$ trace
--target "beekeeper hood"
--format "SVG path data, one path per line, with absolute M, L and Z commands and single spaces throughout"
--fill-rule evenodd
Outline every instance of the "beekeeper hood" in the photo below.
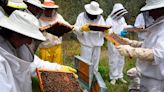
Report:
M 84 7 L 87 13 L 91 14 L 92 15 L 99 15 L 103 13 L 103 10 L 100 8 L 98 3 L 94 1 L 93 0 L 90 4 L 86 4 Z
M 35 26 L 38 25 L 34 23 L 37 23 L 38 20 L 32 15 L 28 14 L 28 13 L 17 10 L 15 10 L 9 17 L 5 17 L 1 18 L 0 22 L 0 26 L 4 28 L 6 28 L 10 30 L 26 36 L 32 38 L 39 40 L 40 40 L 44 41 L 45 39 L 45 38 L 39 30 L 39 27 Z
M 55 8 L 59 8 L 59 6 L 55 4 L 55 2 L 51 0 L 44 0 L 43 6 L 41 7 L 46 8 L 51 8 L 51 9 Z
M 123 16 L 129 12 L 125 9 L 121 3 L 116 3 L 113 7 L 113 9 L 110 15 L 113 19 L 117 19 Z
M 24 2 L 28 2 L 28 3 L 38 7 L 41 8 L 42 8 L 42 5 L 40 1 L 38 0 L 28 0 Z
M 145 11 L 149 10 L 156 9 L 164 7 L 164 0 L 146 0 L 146 5 L 143 7 L 142 7 L 140 11 Z
M 7 6 L 14 8 L 23 9 L 27 8 L 27 5 L 22 1 L 24 0 L 8 0 L 8 2 Z

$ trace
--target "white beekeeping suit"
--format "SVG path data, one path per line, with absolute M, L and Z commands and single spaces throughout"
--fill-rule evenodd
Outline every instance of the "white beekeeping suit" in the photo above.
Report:
M 141 13 L 137 16 L 135 21 L 134 26 L 138 28 L 143 28 L 144 30 L 146 26 L 147 27 L 153 23 L 154 19 L 150 16 L 149 17 L 149 12 L 144 12 L 142 13 Z M 144 40 L 146 35 L 146 31 L 142 31 L 144 32 L 139 32 L 138 35 L 139 40 L 142 41 Z
M 111 84 L 115 84 L 116 80 L 119 79 L 123 79 L 123 74 L 124 60 L 124 56 L 121 56 L 117 49 L 115 47 L 112 43 L 108 41 L 108 57 L 109 59 L 110 73 L 109 72 L 110 77 L 111 81 L 112 79 Z M 106 25 L 109 25 L 113 27 L 110 30 L 116 33 L 116 34 L 120 34 L 120 33 L 127 25 L 125 20 L 123 16 L 123 15 L 127 13 L 126 9 L 121 5 L 123 4 L 118 3 L 114 5 L 112 13 L 109 15 L 106 21 Z
M 81 45 L 81 49 L 80 51 L 81 57 L 86 59 L 92 63 L 93 63 L 94 67 L 94 71 L 98 71 L 98 66 L 100 57 L 101 47 L 103 45 L 104 41 L 104 34 L 102 32 L 98 32 L 90 30 L 89 32 L 83 32 L 85 31 L 80 29 L 82 25 L 87 24 L 92 24 L 105 25 L 105 23 L 104 19 L 100 14 L 103 12 L 101 8 L 99 8 L 99 4 L 97 2 L 93 1 L 89 4 L 85 5 L 86 12 L 83 12 L 79 14 L 76 21 L 75 26 L 79 27 L 79 30 L 74 31 L 74 32 L 77 36 L 77 38 L 79 41 Z M 96 19 L 91 20 L 88 16 L 87 13 L 91 16 L 97 16 Z M 96 9 L 95 10 L 91 10 L 94 8 L 96 7 Z
M 137 58 L 137 62 L 136 67 L 138 71 L 139 71 L 141 75 L 140 80 L 141 78 L 140 88 L 140 92 L 164 92 L 164 66 L 164 26 L 164 12 L 163 14 L 164 8 L 164 0 L 146 0 L 146 4 L 142 9 L 141 7 L 141 11 L 149 11 L 149 15 L 154 19 L 154 22 L 146 28 L 147 32 L 146 39 L 145 39 L 141 48 L 134 48 L 128 45 L 122 45 L 117 47 L 119 51 L 122 55 L 128 56 L 129 54 L 132 58 L 133 57 Z
M 140 13 L 136 18 L 134 26 L 138 28 L 142 28 L 145 29 L 145 22 L 144 18 L 143 13 Z M 145 39 L 146 32 L 141 32 L 139 33 L 138 34 L 138 38 L 141 42 L 142 41 Z

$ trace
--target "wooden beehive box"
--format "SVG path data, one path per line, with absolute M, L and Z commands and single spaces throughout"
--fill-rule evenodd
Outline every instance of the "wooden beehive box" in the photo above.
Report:
M 47 70 L 40 70 L 38 69 L 36 70 L 39 81 L 40 87 L 41 92 L 83 92 L 77 79 L 74 77 L 73 73 L 69 73 L 57 71 Z
M 79 56 L 75 56 L 75 68 L 77 69 L 77 73 L 79 77 L 79 81 L 81 85 L 84 89 L 90 90 L 93 77 L 93 67 L 92 63 L 91 63 L 88 61 L 84 59 Z
M 107 89 L 106 85 L 99 72 L 95 72 L 94 75 L 91 88 L 91 92 L 106 92 L 107 90 Z
M 107 30 L 111 28 L 111 26 L 107 26 L 94 24 L 89 24 L 89 26 L 90 30 L 94 31 L 98 31 L 105 32 L 103 31 Z
M 108 40 L 108 41 L 112 43 L 116 46 L 123 45 L 128 45 L 128 42 L 120 37 L 120 36 L 113 32 L 114 33 L 108 34 L 104 37 Z
M 53 24 L 48 25 L 40 28 L 41 31 L 47 31 L 47 32 L 57 36 L 59 37 L 64 35 L 66 33 L 70 32 L 73 28 L 73 26 L 62 22 L 57 21 L 59 22 L 56 22 Z

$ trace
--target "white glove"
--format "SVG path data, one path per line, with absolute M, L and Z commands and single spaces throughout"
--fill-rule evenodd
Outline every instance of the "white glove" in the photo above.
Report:
M 36 76 L 36 71 L 35 73 L 36 69 L 36 68 L 48 70 L 53 70 L 66 72 L 73 73 L 76 78 L 78 78 L 78 76 L 74 73 L 78 72 L 73 68 L 68 66 L 61 65 L 56 63 L 51 63 L 47 61 L 41 60 L 38 56 L 34 55 L 34 60 L 31 64 L 31 66 L 30 64 L 32 76 Z
M 144 60 L 146 60 L 152 62 L 154 59 L 154 55 L 152 49 L 139 48 L 135 48 L 128 45 L 121 45 L 116 47 L 120 53 L 120 54 L 124 56 L 128 56 L 141 59 Z
M 139 76 L 139 72 L 137 70 L 135 66 L 134 68 L 132 68 L 127 71 L 127 75 L 130 77 L 138 77 Z
M 80 29 L 80 28 L 74 25 L 72 31 L 79 31 Z
M 41 60 L 38 56 L 34 55 L 34 60 L 31 64 L 30 66 L 31 70 L 32 76 L 36 76 L 36 71 L 35 73 L 36 69 L 37 68 L 41 69 L 54 70 L 59 70 L 63 67 L 62 66 L 56 63 L 51 63 L 47 61 Z
M 135 47 L 141 47 L 143 43 L 142 41 L 131 40 L 127 38 L 123 38 L 124 40 L 128 42 L 130 46 Z

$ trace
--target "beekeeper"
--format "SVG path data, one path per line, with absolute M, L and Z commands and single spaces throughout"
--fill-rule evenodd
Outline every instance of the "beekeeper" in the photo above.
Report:
M 39 29 L 35 24 L 35 23 L 37 20 L 35 17 L 27 13 L 17 10 L 16 10 L 8 17 L 3 17 L 0 21 L 0 25 L 3 29 L 0 32 L 0 68 L 1 72 L 0 73 L 0 79 L 1 83 L 0 84 L 0 88 L 2 92 L 32 92 L 31 81 L 31 76 L 35 71 L 36 68 L 50 69 L 66 71 L 67 72 L 75 72 L 75 70 L 74 69 L 70 67 L 64 66 L 54 63 L 44 62 L 37 57 L 37 56 L 30 52 L 30 51 L 27 45 L 31 43 L 32 39 L 35 39 L 44 41 L 46 39 L 45 38 L 39 30 Z
M 141 81 L 140 88 L 141 92 L 164 92 L 164 67 L 163 69 L 164 63 L 164 27 L 163 29 L 164 23 L 164 0 L 146 0 L 146 4 L 142 9 L 141 7 L 141 11 L 149 11 L 149 15 L 154 19 L 154 21 L 152 25 L 150 25 L 146 28 L 147 32 L 146 38 L 143 43 L 141 48 L 135 48 L 128 45 L 122 45 L 117 47 L 121 55 L 134 57 L 138 59 L 136 65 L 137 70 L 141 73 Z
M 41 4 L 40 0 L 26 0 L 25 2 L 28 6 L 26 10 L 27 12 L 33 14 L 38 20 L 40 17 L 43 12 L 42 4 Z
M 77 28 L 78 29 L 73 32 L 77 35 L 77 38 L 79 41 L 81 45 L 80 54 L 82 58 L 86 59 L 92 63 L 93 63 L 94 67 L 94 71 L 98 71 L 98 68 L 100 56 L 101 46 L 103 45 L 104 41 L 104 34 L 101 32 L 91 31 L 88 26 L 88 24 L 92 24 L 105 25 L 105 23 L 104 19 L 101 14 L 103 13 L 103 11 L 99 6 L 99 4 L 95 1 L 93 1 L 89 4 L 87 4 L 83 7 L 85 8 L 85 12 L 80 13 L 77 18 L 75 25 Z
M 123 78 L 123 74 L 124 60 L 124 56 L 121 56 L 117 49 L 116 48 L 112 43 L 108 41 L 108 51 L 109 65 L 110 71 L 109 73 L 111 82 L 110 83 L 114 85 L 116 82 L 116 80 L 120 79 L 123 83 L 127 83 Z M 112 26 L 111 31 L 112 31 L 119 35 L 120 33 L 121 35 L 121 31 L 125 30 L 124 29 L 127 25 L 127 24 L 124 18 L 124 15 L 128 13 L 126 9 L 124 8 L 122 4 L 118 3 L 116 3 L 113 7 L 113 9 L 111 13 L 108 17 L 106 21 L 106 25 Z
M 62 37 L 58 37 L 47 32 L 45 32 L 43 33 L 46 38 L 46 41 L 42 42 L 39 46 L 39 57 L 44 60 L 47 60 L 51 62 L 55 62 L 61 64 L 63 64 L 62 57 Z M 46 26 L 50 24 L 52 24 L 58 21 L 63 22 L 68 24 L 58 12 L 57 14 L 57 8 L 58 10 L 59 6 L 55 4 L 55 2 L 51 0 L 45 0 L 43 4 L 43 8 L 45 9 L 43 13 L 39 19 L 41 24 L 41 26 Z
M 132 46 L 138 47 L 138 46 L 140 47 L 142 43 L 142 41 L 144 41 L 145 38 L 146 40 L 146 35 L 147 33 L 145 29 L 146 28 L 154 22 L 154 20 L 150 15 L 149 17 L 149 13 L 148 11 L 144 11 L 142 12 L 137 16 L 135 21 L 134 26 L 138 28 L 142 28 L 144 30 L 140 32 L 138 32 L 138 40 L 141 41 L 140 43 L 141 43 L 140 45 L 136 46 L 138 44 L 134 45 Z M 138 90 L 139 92 L 140 88 L 140 76 L 139 78 L 140 73 L 137 71 L 136 67 L 134 67 L 130 69 L 127 71 L 128 78 L 129 76 L 131 80 L 129 84 L 128 90 L 130 90 L 127 92 L 132 92 Z M 132 44 L 133 43 L 135 42 L 131 40 Z

